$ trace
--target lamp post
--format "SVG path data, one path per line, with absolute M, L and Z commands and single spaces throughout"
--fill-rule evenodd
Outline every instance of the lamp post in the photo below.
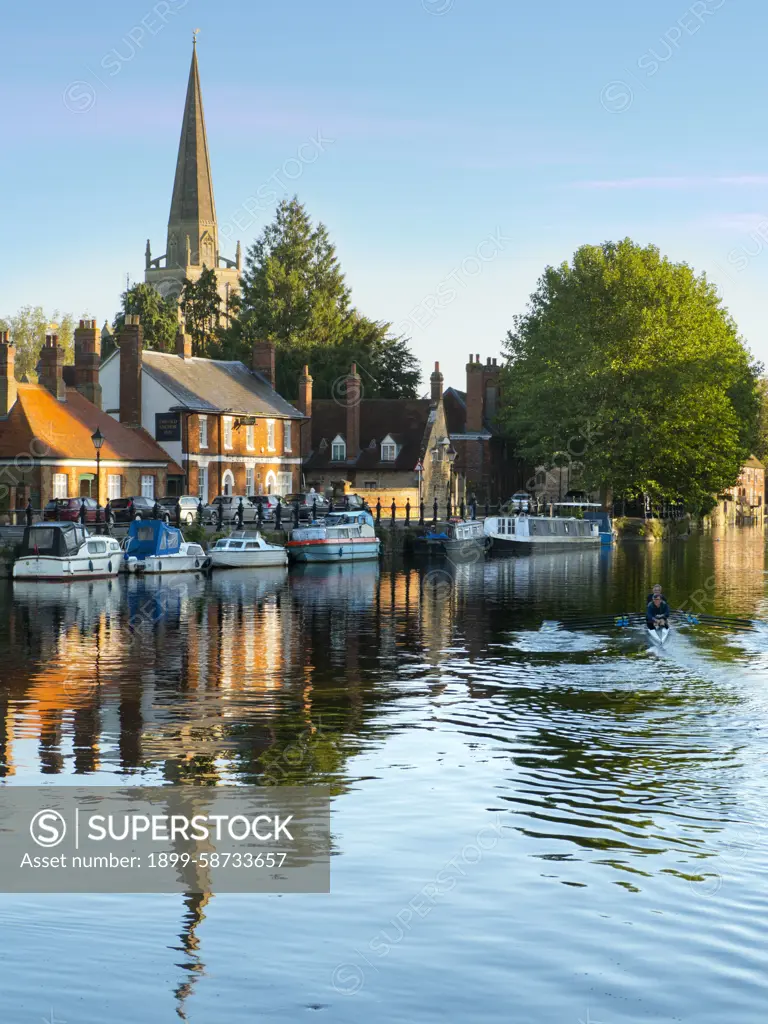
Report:
M 98 425 L 96 430 L 91 436 L 92 442 L 96 450 L 97 476 L 97 493 L 96 497 L 97 503 L 98 516 L 100 520 L 100 451 L 104 442 L 104 438 L 100 431 Z

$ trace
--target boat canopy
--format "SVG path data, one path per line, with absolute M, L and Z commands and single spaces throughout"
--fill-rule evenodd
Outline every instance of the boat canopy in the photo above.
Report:
M 126 557 L 135 557 L 139 559 L 153 556 L 179 553 L 183 538 L 181 532 L 177 528 L 167 525 L 161 520 L 134 520 L 130 525 L 127 544 L 125 550 Z
M 326 517 L 325 522 L 326 526 L 336 526 L 360 524 L 365 524 L 374 527 L 373 515 L 368 512 L 362 511 L 329 513 Z
M 76 553 L 89 536 L 88 532 L 83 526 L 72 523 L 40 523 L 25 528 L 20 552 L 20 556 L 31 556 L 36 555 L 66 558 Z

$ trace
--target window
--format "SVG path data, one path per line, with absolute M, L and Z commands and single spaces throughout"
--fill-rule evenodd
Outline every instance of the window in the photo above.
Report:
M 332 450 L 331 461 L 346 461 L 346 444 L 343 438 L 338 434 L 332 443 Z
M 198 416 L 199 430 L 199 448 L 205 448 L 208 446 L 208 435 L 207 416 L 203 415 Z
M 231 449 L 233 446 L 232 435 L 233 425 L 233 421 L 232 417 L 226 416 L 223 419 L 224 445 L 224 449 Z
M 369 490 L 377 489 L 378 485 L 377 480 L 369 480 L 365 481 L 363 485 L 364 489 L 371 489 Z
M 223 495 L 230 496 L 233 494 L 235 485 L 234 476 L 230 470 L 226 470 L 223 475 L 222 480 L 222 485 Z M 231 502 L 227 503 L 231 505 Z
M 266 488 L 267 494 L 271 494 L 275 493 L 277 486 L 277 479 L 275 474 L 271 469 L 266 476 Z
M 381 447 L 381 457 L 382 461 L 395 461 L 396 457 L 396 445 L 393 443 L 383 443 Z
M 275 420 L 267 420 L 267 447 L 270 452 L 275 450 Z
M 284 451 L 287 452 L 291 451 L 292 447 L 292 436 L 291 438 L 292 425 L 291 421 L 287 420 L 284 423 Z
M 68 478 L 67 474 L 57 473 L 52 476 L 52 498 L 66 498 L 68 495 Z
M 255 446 L 255 426 L 252 424 L 247 424 L 246 427 L 246 446 L 247 450 L 254 450 Z
M 277 475 L 277 480 L 276 493 L 282 495 L 286 495 L 290 493 L 292 489 L 292 476 L 291 472 L 279 472 Z
M 122 494 L 122 479 L 121 475 L 114 475 L 110 474 L 107 479 L 108 487 L 108 500 L 112 501 L 112 500 L 121 498 Z
M 246 467 L 246 496 L 255 495 L 255 471 L 253 467 Z
M 198 469 L 198 498 L 204 502 L 207 502 L 207 467 L 200 466 Z
M 155 477 L 152 475 L 141 475 L 141 496 L 151 499 L 155 497 Z

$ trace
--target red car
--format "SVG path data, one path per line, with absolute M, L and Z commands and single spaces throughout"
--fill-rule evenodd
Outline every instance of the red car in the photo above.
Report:
M 95 523 L 99 521 L 98 516 L 99 512 L 97 503 L 94 498 L 65 498 L 53 499 L 46 504 L 43 514 L 43 519 L 47 521 L 57 521 L 80 522 L 80 511 L 82 503 L 85 502 L 86 510 L 86 523 Z M 104 510 L 101 509 L 101 521 L 104 521 Z

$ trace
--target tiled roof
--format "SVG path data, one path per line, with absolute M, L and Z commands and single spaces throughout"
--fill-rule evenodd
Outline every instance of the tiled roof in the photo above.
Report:
M 101 452 L 101 459 L 166 464 L 170 474 L 179 474 L 183 472 L 146 431 L 129 429 L 89 401 L 75 389 L 67 389 L 67 402 L 60 402 L 41 384 L 18 384 L 18 397 L 6 420 L 0 420 L 0 459 L 29 455 L 36 457 L 94 460 L 95 452 L 91 437 L 98 426 L 105 439 Z
M 260 374 L 250 371 L 241 361 L 221 361 L 195 357 L 186 359 L 174 354 L 145 350 L 142 355 L 144 370 L 175 397 L 180 406 L 194 411 L 216 413 L 226 412 L 272 418 L 303 418 L 301 413 L 274 390 Z
M 346 408 L 332 400 L 317 400 L 312 403 L 312 452 L 306 464 L 308 470 L 344 465 L 360 470 L 371 469 L 410 471 L 423 456 L 430 423 L 431 404 L 429 399 L 363 399 L 360 405 L 360 441 L 361 451 L 357 458 L 343 463 L 332 463 L 332 440 L 339 434 L 346 439 Z M 401 447 L 396 461 L 382 461 L 380 444 L 389 435 Z M 328 443 L 324 449 L 319 448 L 323 438 Z M 375 439 L 375 447 L 370 446 Z
M 466 401 L 466 393 L 450 387 L 443 393 L 443 399 L 447 425 L 450 435 L 466 433 L 466 418 L 467 414 Z M 484 430 L 489 436 L 494 433 L 493 427 L 488 420 L 484 418 L 483 425 Z

